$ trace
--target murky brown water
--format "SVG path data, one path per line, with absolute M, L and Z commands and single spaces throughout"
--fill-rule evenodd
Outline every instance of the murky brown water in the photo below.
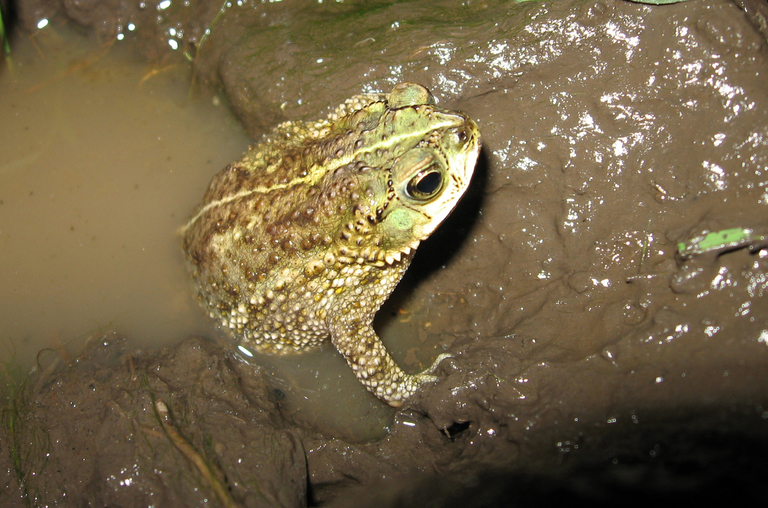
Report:
M 232 160 L 239 159 L 250 140 L 219 100 L 192 84 L 190 70 L 184 62 L 152 66 L 139 62 L 127 44 L 103 45 L 58 26 L 50 26 L 32 38 L 15 41 L 12 65 L 0 78 L 0 137 L 5 141 L 0 160 L 0 302 L 0 346 L 7 361 L 17 363 L 21 371 L 59 359 L 68 360 L 78 355 L 87 337 L 102 331 L 115 331 L 129 339 L 133 347 L 159 349 L 191 336 L 224 337 L 197 304 L 184 263 L 177 231 L 199 201 L 211 177 Z M 364 440 L 383 435 L 394 411 L 370 397 L 332 347 L 318 352 L 284 358 L 257 357 L 255 363 L 269 366 L 276 389 L 285 396 L 286 414 L 335 433 Z M 439 352 L 432 346 L 422 351 L 415 324 L 394 302 L 387 307 L 377 325 L 399 361 L 413 372 L 424 369 Z
M 49 348 L 70 356 L 78 352 L 77 338 L 98 330 L 112 329 L 132 339 L 137 347 L 162 347 L 194 334 L 210 335 L 213 327 L 193 299 L 175 231 L 197 202 L 212 174 L 240 155 L 250 141 L 225 107 L 214 105 L 214 97 L 192 86 L 188 64 L 149 65 L 136 59 L 126 45 L 105 46 L 60 27 L 49 27 L 33 36 L 14 39 L 11 62 L 0 70 L 0 236 L 0 348 L 4 362 L 16 361 L 29 368 L 40 349 Z

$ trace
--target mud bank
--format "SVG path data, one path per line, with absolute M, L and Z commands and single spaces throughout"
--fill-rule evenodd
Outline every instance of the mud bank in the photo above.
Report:
M 386 314 L 396 313 L 403 301 L 419 330 L 416 354 L 445 349 L 455 356 L 441 365 L 441 379 L 395 413 L 386 435 L 372 442 L 353 442 L 292 419 L 282 392 L 262 369 L 238 361 L 227 344 L 195 338 L 160 353 L 125 352 L 115 336 L 102 337 L 77 362 L 33 380 L 4 410 L 0 502 L 11 505 L 37 504 L 134 506 L 243 505 L 401 506 L 418 504 L 488 506 L 540 499 L 606 501 L 630 494 L 640 499 L 730 496 L 733 490 L 765 502 L 758 471 L 765 469 L 768 444 L 768 139 L 767 46 L 753 11 L 728 2 L 689 2 L 656 8 L 618 0 L 561 2 L 481 3 L 441 9 L 434 2 L 366 5 L 241 4 L 220 11 L 211 4 L 177 5 L 183 15 L 146 3 L 142 15 L 119 3 L 102 12 L 67 3 L 37 4 L 18 10 L 26 27 L 46 8 L 61 12 L 112 37 L 132 22 L 151 35 L 155 56 L 163 58 L 169 24 L 185 29 L 181 50 L 198 50 L 193 63 L 202 81 L 220 87 L 250 133 L 258 134 L 281 120 L 316 116 L 362 90 L 387 90 L 400 80 L 425 83 L 446 107 L 463 110 L 478 122 L 485 138 L 481 167 L 468 195 L 444 225 L 424 244 Z M 706 233 L 736 230 L 738 241 L 705 244 Z

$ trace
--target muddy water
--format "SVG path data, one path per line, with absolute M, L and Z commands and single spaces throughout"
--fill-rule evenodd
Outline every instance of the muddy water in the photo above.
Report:
M 15 40 L 12 64 L 0 78 L 0 137 L 4 143 L 0 161 L 0 302 L 0 349 L 9 366 L 21 372 L 77 357 L 88 338 L 114 330 L 140 349 L 161 349 L 193 335 L 228 340 L 195 301 L 176 231 L 200 200 L 212 175 L 240 156 L 250 140 L 218 98 L 193 85 L 189 66 L 185 62 L 151 65 L 138 61 L 128 44 L 103 45 L 58 26 L 50 26 L 33 37 Z M 266 366 L 287 414 L 302 423 L 362 441 L 383 435 L 394 411 L 370 396 L 331 347 L 304 355 L 276 359 L 259 355 L 251 362 Z M 417 324 L 392 302 L 377 323 L 400 363 L 415 372 L 424 369 L 439 352 L 434 346 L 421 350 Z
M 250 140 L 218 99 L 191 86 L 189 66 L 183 63 L 151 65 L 138 61 L 124 44 L 104 45 L 60 27 L 50 27 L 31 38 L 19 37 L 13 41 L 12 60 L 0 70 L 0 229 L 0 349 L 4 363 L 15 361 L 25 370 L 32 365 L 40 349 L 52 350 L 55 357 L 72 358 L 83 344 L 77 338 L 108 328 L 133 339 L 135 347 L 164 347 L 192 334 L 211 335 L 212 327 L 193 299 L 175 231 L 196 204 L 212 174 L 241 154 Z

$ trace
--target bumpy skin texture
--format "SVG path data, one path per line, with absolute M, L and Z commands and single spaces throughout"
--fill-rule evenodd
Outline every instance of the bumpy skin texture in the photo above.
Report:
M 435 380 L 430 369 L 417 375 L 406 374 L 395 364 L 371 326 L 374 315 L 401 279 L 420 241 L 426 238 L 451 211 L 468 186 L 479 151 L 480 136 L 476 124 L 465 115 L 436 107 L 433 96 L 421 85 L 401 83 L 389 94 L 370 94 L 353 97 L 324 119 L 313 123 L 286 122 L 249 149 L 241 161 L 231 164 L 213 179 L 197 212 L 182 230 L 184 247 L 204 307 L 246 347 L 270 353 L 305 351 L 330 339 L 368 390 L 391 405 L 399 406 L 424 383 Z

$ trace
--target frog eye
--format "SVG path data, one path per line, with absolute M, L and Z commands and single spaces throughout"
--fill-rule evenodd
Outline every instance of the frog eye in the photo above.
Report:
M 418 204 L 425 204 L 437 198 L 448 184 L 448 175 L 446 163 L 435 149 L 418 147 L 412 149 L 397 160 L 392 169 L 392 180 L 397 183 L 397 187 L 404 198 L 414 201 Z
M 443 187 L 443 175 L 438 166 L 435 164 L 422 170 L 411 178 L 406 187 L 407 194 L 412 198 L 419 201 L 424 201 L 432 199 L 439 194 Z

